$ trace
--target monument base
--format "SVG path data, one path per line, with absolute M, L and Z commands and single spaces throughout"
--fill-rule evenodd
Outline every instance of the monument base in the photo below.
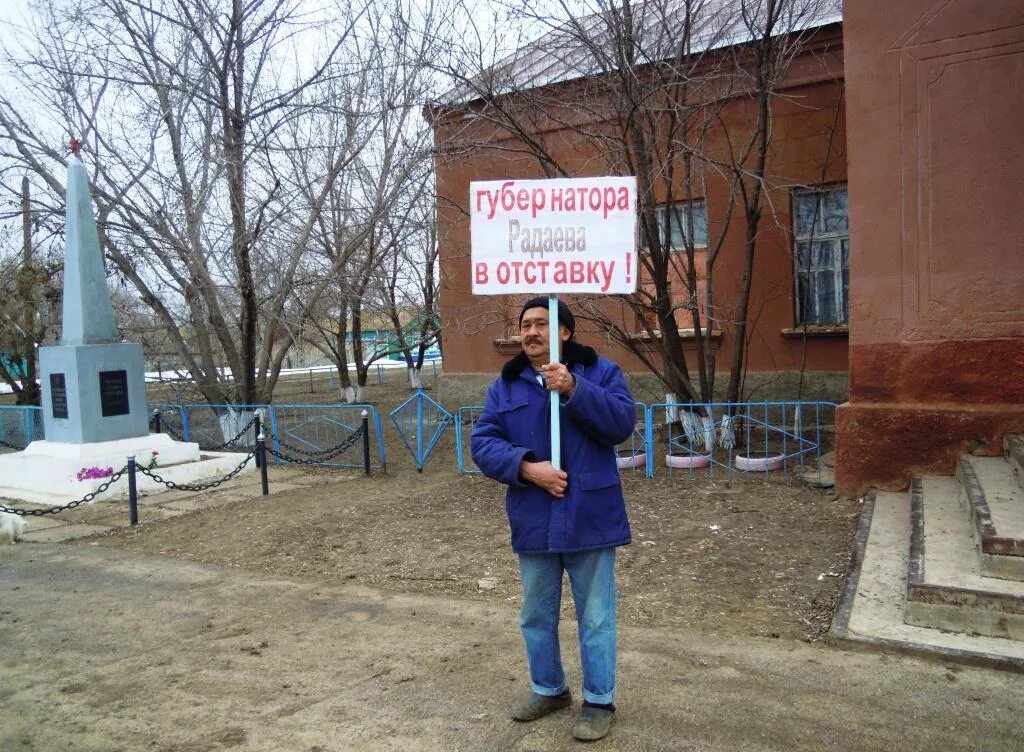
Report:
M 106 443 L 120 439 L 145 436 L 149 429 L 142 345 L 135 343 L 109 343 L 103 344 L 46 346 L 39 349 L 44 433 L 50 441 L 85 443 Z
M 132 438 L 80 444 L 45 441 L 34 441 L 22 451 L 0 455 L 0 498 L 58 506 L 79 499 L 99 488 L 114 473 L 126 466 L 128 455 L 134 455 L 139 466 L 150 469 L 165 480 L 180 484 L 194 484 L 202 480 L 223 477 L 237 468 L 246 455 L 235 452 L 200 452 L 198 444 L 175 441 L 167 434 L 150 434 Z M 136 473 L 137 491 L 151 495 L 168 489 L 142 473 Z M 127 498 L 128 490 L 127 474 L 123 476 L 97 499 Z M 250 472 L 256 467 L 251 459 L 241 473 Z

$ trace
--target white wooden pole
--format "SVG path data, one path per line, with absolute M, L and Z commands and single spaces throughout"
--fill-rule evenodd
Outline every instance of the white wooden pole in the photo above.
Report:
M 557 469 L 561 469 L 560 444 L 560 394 L 556 391 L 550 391 L 551 453 L 551 463 Z M 549 313 L 549 336 L 550 362 L 558 363 L 560 359 L 560 322 L 558 316 L 558 299 L 556 294 L 550 294 L 548 303 Z

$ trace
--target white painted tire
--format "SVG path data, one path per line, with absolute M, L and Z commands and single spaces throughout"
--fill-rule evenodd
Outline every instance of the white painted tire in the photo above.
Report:
M 670 454 L 665 456 L 665 462 L 667 467 L 674 468 L 691 469 L 704 468 L 710 466 L 711 462 L 710 456 L 706 455 L 672 455 Z
M 750 457 L 736 454 L 733 459 L 734 469 L 742 471 L 759 471 L 763 472 L 779 470 L 783 468 L 785 461 L 785 456 L 780 454 L 775 454 L 764 456 L 756 456 Z
M 625 469 L 643 467 L 646 465 L 646 453 L 639 453 L 635 455 L 619 456 L 616 461 L 618 469 Z

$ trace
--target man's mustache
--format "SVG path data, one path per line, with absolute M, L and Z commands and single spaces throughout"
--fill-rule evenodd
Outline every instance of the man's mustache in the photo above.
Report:
M 535 336 L 532 337 L 527 337 L 525 341 L 527 345 L 528 344 L 532 345 L 533 344 L 543 344 L 542 338 Z

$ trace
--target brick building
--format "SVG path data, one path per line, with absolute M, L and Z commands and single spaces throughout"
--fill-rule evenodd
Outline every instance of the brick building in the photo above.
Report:
M 837 6 L 787 32 L 793 50 L 770 97 L 771 135 L 764 173 L 763 217 L 758 227 L 749 306 L 747 372 L 769 378 L 800 372 L 832 377 L 832 397 L 844 398 L 847 368 L 849 229 L 847 209 L 842 27 Z M 476 297 L 471 294 L 469 199 L 471 181 L 552 177 L 551 165 L 538 156 L 538 143 L 568 177 L 629 174 L 628 166 L 604 150 L 603 141 L 588 134 L 616 127 L 600 106 L 586 103 L 616 96 L 614 87 L 603 87 L 563 50 L 555 52 L 541 40 L 526 54 L 495 68 L 507 75 L 505 89 L 457 90 L 428 113 L 435 131 L 443 345 L 446 373 L 494 373 L 518 347 L 516 319 L 522 297 Z M 697 180 L 660 181 L 653 190 L 659 224 L 667 212 L 679 220 L 664 238 L 681 257 L 686 233 L 691 234 L 695 263 L 696 288 L 686 285 L 686 263 L 673 263 L 672 295 L 676 323 L 690 361 L 694 354 L 693 323 L 686 303 L 691 298 L 707 322 L 719 374 L 728 372 L 737 335 L 731 308 L 743 281 L 747 238 L 744 216 L 730 196 L 731 182 L 713 167 L 750 134 L 757 117 L 757 100 L 736 83 L 735 66 L 745 65 L 746 43 L 733 30 L 693 53 L 702 83 L 688 101 L 704 96 L 713 112 L 700 137 L 703 156 Z M 658 350 L 659 322 L 645 322 L 617 298 L 588 303 L 617 321 L 642 349 Z M 608 328 L 584 313 L 578 327 L 580 340 L 594 342 L 631 372 L 648 371 L 641 359 L 608 337 Z M 705 295 L 708 253 L 715 253 L 714 301 L 709 310 Z M 514 128 L 489 114 L 495 111 L 520 113 Z M 638 76 L 665 74 L 655 66 L 637 66 Z M 641 291 L 651 287 L 641 274 Z M 682 173 L 684 159 L 672 165 Z

